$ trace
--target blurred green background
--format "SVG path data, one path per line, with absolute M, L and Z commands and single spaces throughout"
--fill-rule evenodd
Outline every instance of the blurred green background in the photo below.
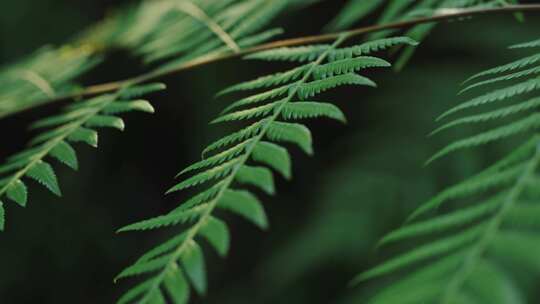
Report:
M 369 76 L 379 84 L 379 89 L 341 88 L 321 97 L 336 101 L 348 116 L 348 126 L 325 120 L 309 122 L 315 137 L 315 158 L 309 158 L 293 148 L 294 178 L 291 182 L 278 180 L 276 197 L 260 195 L 270 216 L 271 230 L 263 233 L 237 217 L 229 219 L 233 237 L 231 254 L 223 261 L 211 250 L 206 250 L 210 283 L 210 295 L 193 303 L 312 303 L 362 303 L 375 286 L 368 285 L 350 289 L 346 285 L 353 276 L 384 257 L 372 248 L 383 234 L 400 225 L 413 208 L 447 185 L 471 174 L 505 151 L 505 147 L 491 146 L 487 149 L 460 153 L 425 168 L 422 163 L 442 145 L 461 135 L 462 130 L 447 132 L 431 139 L 426 136 L 435 126 L 434 117 L 463 98 L 456 96 L 460 83 L 473 73 L 511 59 L 513 54 L 505 50 L 506 45 L 538 38 L 539 18 L 532 16 L 521 25 L 509 14 L 441 24 L 419 48 L 409 65 L 401 72 L 371 71 Z M 223 128 L 208 125 L 229 100 L 215 101 L 213 95 L 226 86 L 279 70 L 274 66 L 231 59 L 163 79 L 170 89 L 150 97 L 158 112 L 153 116 L 133 114 L 127 117 L 127 130 L 122 134 L 112 131 L 103 131 L 98 151 L 84 146 L 79 149 L 81 168 L 77 173 L 58 165 L 58 173 L 64 196 L 60 200 L 39 187 L 33 187 L 29 206 L 25 210 L 10 203 L 8 230 L 0 235 L 0 303 L 13 304 L 112 303 L 129 284 L 112 284 L 112 277 L 144 251 L 176 230 L 117 235 L 114 231 L 123 225 L 171 210 L 185 195 L 163 196 L 180 169 L 198 159 L 202 147 L 223 133 Z M 47 43 L 61 43 L 85 27 L 99 20 L 114 7 L 129 1 L 81 0 L 3 0 L 0 16 L 0 64 L 6 64 Z M 286 36 L 319 33 L 342 5 L 341 0 L 324 2 L 287 14 L 275 22 L 286 29 Z M 31 120 L 56 112 L 61 105 L 56 104 L 0 120 L 0 160 L 18 151 L 33 134 L 25 129 Z M 146 70 L 137 59 L 119 50 L 102 65 L 80 80 L 87 85 L 132 76 Z

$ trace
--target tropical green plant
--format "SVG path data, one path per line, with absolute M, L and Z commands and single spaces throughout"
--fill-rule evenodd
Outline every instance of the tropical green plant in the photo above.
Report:
M 537 132 L 539 126 L 538 111 L 540 104 L 537 92 L 540 85 L 538 64 L 540 52 L 479 73 L 466 80 L 470 84 L 460 92 L 464 93 L 488 87 L 487 92 L 454 107 L 441 115 L 438 121 L 466 111 L 474 112 L 451 120 L 434 131 L 432 135 L 460 126 L 473 125 L 486 126 L 478 134 L 455 141 L 429 159 L 430 163 L 447 155 L 463 149 L 488 145 L 496 141 L 511 141 L 513 137 L 519 138 L 523 143 L 512 145 L 509 153 L 481 172 L 445 190 L 425 203 L 410 216 L 407 224 L 384 237 L 378 245 L 383 246 L 400 241 L 410 243 L 419 238 L 421 246 L 415 242 L 411 249 L 358 276 L 356 282 L 381 276 L 421 264 L 420 269 L 408 274 L 373 298 L 372 303 L 417 303 L 421 302 L 446 303 L 525 303 L 526 298 L 512 280 L 512 274 L 519 269 L 530 271 L 529 275 L 538 274 L 538 227 L 537 223 L 539 191 L 538 169 L 540 160 L 540 142 Z M 420 220 L 419 218 L 451 202 L 459 205 L 446 212 Z M 540 47 L 540 40 L 510 46 L 511 49 L 534 49 Z M 424 286 L 420 291 L 414 287 L 419 285 Z
M 62 193 L 50 159 L 54 159 L 74 169 L 78 169 L 78 157 L 71 143 L 82 142 L 97 148 L 97 128 L 124 129 L 124 121 L 117 115 L 133 111 L 154 113 L 154 107 L 142 96 L 166 89 L 159 79 L 181 71 L 227 59 L 238 57 L 288 69 L 228 87 L 217 94 L 218 98 L 255 92 L 245 97 L 239 97 L 222 111 L 212 124 L 235 122 L 242 124 L 241 129 L 220 137 L 203 150 L 201 160 L 185 168 L 175 178 L 182 178 L 166 194 L 191 191 L 191 197 L 160 215 L 125 226 L 119 232 L 171 229 L 172 234 L 117 275 L 114 281 L 142 276 L 143 280 L 119 297 L 118 303 L 189 303 L 193 289 L 201 296 L 208 290 L 205 246 L 213 247 L 220 257 L 228 255 L 231 239 L 227 211 L 243 217 L 263 230 L 269 227 L 267 214 L 256 193 L 276 194 L 273 170 L 288 180 L 292 178 L 291 144 L 309 155 L 313 154 L 311 129 L 299 121 L 312 118 L 328 118 L 346 123 L 345 114 L 336 106 L 324 100 L 340 86 L 376 87 L 375 82 L 363 74 L 372 68 L 391 67 L 390 62 L 375 56 L 401 54 L 396 63 L 398 71 L 409 60 L 417 44 L 429 34 L 437 22 L 488 13 L 540 10 L 540 5 L 515 5 L 516 1 L 445 0 L 401 1 L 350 1 L 328 26 L 333 33 L 267 42 L 286 31 L 271 22 L 285 13 L 321 2 L 316 0 L 148 0 L 127 6 L 76 36 L 65 46 L 44 48 L 0 71 L 0 118 L 12 116 L 41 105 L 64 101 L 68 103 L 61 111 L 39 118 L 29 129 L 40 131 L 24 149 L 9 157 L 0 168 L 0 230 L 4 230 L 6 223 L 5 203 L 9 201 L 24 207 L 28 200 L 27 178 L 36 181 L 58 196 Z M 469 109 L 479 112 L 451 121 L 434 131 L 432 135 L 464 125 L 488 125 L 487 129 L 476 135 L 453 142 L 430 159 L 428 164 L 461 149 L 506 141 L 512 146 L 511 136 L 525 139 L 525 143 L 485 170 L 436 196 L 412 214 L 407 225 L 391 233 L 380 242 L 380 246 L 415 237 L 425 238 L 437 233 L 442 237 L 419 247 L 409 242 L 411 250 L 358 276 L 355 283 L 410 267 L 419 262 L 431 262 L 375 297 L 374 303 L 492 303 L 523 302 L 524 296 L 503 268 L 509 265 L 537 268 L 536 227 L 538 188 L 537 164 L 540 160 L 538 96 L 498 108 L 493 107 L 511 98 L 532 96 L 540 86 L 539 69 L 540 54 L 535 54 L 476 75 L 467 81 L 481 80 L 467 86 L 461 93 L 510 82 L 515 84 L 491 91 L 443 113 L 440 120 Z M 141 62 L 144 72 L 124 80 L 84 86 L 80 78 L 102 64 L 119 48 Z M 469 199 L 464 203 L 481 202 L 471 206 L 465 205 L 430 219 L 421 220 L 448 200 Z M 376 13 L 380 8 L 381 14 L 375 26 L 345 30 L 359 19 Z M 529 50 L 540 46 L 537 40 L 511 47 Z M 360 179 L 377 173 L 355 172 L 354 177 Z M 382 173 L 385 182 L 399 180 Z M 343 237 L 345 245 L 353 234 Z M 519 230 L 509 230 L 517 222 Z M 462 291 L 464 286 L 475 294 Z
M 329 103 L 313 101 L 312 97 L 338 86 L 349 85 L 375 86 L 373 80 L 355 73 L 366 68 L 391 66 L 386 60 L 366 55 L 402 44 L 417 45 L 414 41 L 406 37 L 400 37 L 377 40 L 349 47 L 340 47 L 348 37 L 344 34 L 332 44 L 281 48 L 248 55 L 249 59 L 306 63 L 288 71 L 266 76 L 236 85 L 222 91 L 219 95 L 240 91 L 270 89 L 241 99 L 229 105 L 213 123 L 246 120 L 256 121 L 246 127 L 219 139 L 205 148 L 203 152 L 203 159 L 180 172 L 178 176 L 196 171 L 195 174 L 172 187 L 170 193 L 207 183 L 212 184 L 168 214 L 129 225 L 119 231 L 147 230 L 187 223 L 188 229 L 148 252 L 118 275 L 117 279 L 143 274 L 152 273 L 151 277 L 127 292 L 118 303 L 151 303 L 165 301 L 165 292 L 177 303 L 185 303 L 190 298 L 186 276 L 196 291 L 202 294 L 206 292 L 206 284 L 204 260 L 197 238 L 205 238 L 222 256 L 227 254 L 230 236 L 226 224 L 214 216 L 214 210 L 219 208 L 231 211 L 247 218 L 261 228 L 267 228 L 267 220 L 260 201 L 250 191 L 234 189 L 241 185 L 253 186 L 269 194 L 275 193 L 272 172 L 266 167 L 246 164 L 250 161 L 268 166 L 287 178 L 291 178 L 291 161 L 287 149 L 275 143 L 293 143 L 309 154 L 313 153 L 311 132 L 305 125 L 286 121 L 325 117 L 345 122 L 345 116 L 337 107 Z
M 0 173 L 2 177 L 0 181 L 0 198 L 6 197 L 23 207 L 27 204 L 28 190 L 22 179 L 26 177 L 34 180 L 41 184 L 57 196 L 61 196 L 61 192 L 54 169 L 45 159 L 51 157 L 77 171 L 78 163 L 76 152 L 69 142 L 81 142 L 97 148 L 98 144 L 98 133 L 93 129 L 98 128 L 112 128 L 123 131 L 125 127 L 124 121 L 115 115 L 126 112 L 139 111 L 153 113 L 154 109 L 148 101 L 134 99 L 155 91 L 164 90 L 164 84 L 146 84 L 148 85 L 126 87 L 113 94 L 106 94 L 86 100 L 80 101 L 66 107 L 63 113 L 36 121 L 31 127 L 35 129 L 44 130 L 31 141 L 26 149 L 8 158 L 5 164 L 0 167 Z M 0 201 L 0 230 L 4 230 L 5 222 L 5 213 L 2 201 Z

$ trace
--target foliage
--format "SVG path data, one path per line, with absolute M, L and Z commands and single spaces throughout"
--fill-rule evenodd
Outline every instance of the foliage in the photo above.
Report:
M 126 226 L 119 231 L 133 231 L 154 229 L 172 225 L 187 224 L 186 230 L 143 255 L 137 262 L 119 274 L 116 279 L 151 273 L 151 277 L 125 294 L 117 303 L 151 303 L 165 300 L 165 291 L 172 298 L 174 303 L 186 303 L 189 298 L 188 280 L 196 291 L 201 294 L 206 293 L 206 280 L 203 254 L 196 238 L 205 238 L 220 255 L 226 255 L 229 247 L 229 234 L 226 224 L 213 215 L 215 208 L 228 210 L 245 217 L 261 228 L 267 228 L 267 222 L 261 203 L 250 191 L 236 189 L 241 185 L 252 186 L 270 194 L 274 194 L 273 174 L 267 167 L 247 164 L 250 160 L 274 169 L 286 178 L 290 178 L 291 165 L 289 153 L 279 143 L 295 144 L 309 155 L 313 153 L 311 132 L 305 125 L 286 121 L 320 117 L 326 117 L 344 122 L 344 114 L 333 104 L 310 100 L 317 94 L 339 86 L 346 85 L 376 86 L 373 81 L 354 72 L 371 67 L 389 67 L 389 63 L 376 57 L 367 56 L 374 50 L 385 49 L 393 45 L 405 43 L 413 45 L 417 43 L 405 37 L 379 40 L 348 48 L 339 47 L 347 37 L 343 36 L 330 45 L 307 46 L 272 50 L 249 55 L 247 59 L 254 59 L 275 61 L 280 60 L 308 63 L 283 73 L 278 73 L 234 86 L 225 91 L 229 92 L 270 88 L 262 92 L 243 98 L 231 104 L 213 123 L 247 120 L 255 121 L 244 128 L 219 139 L 205 148 L 202 160 L 184 169 L 179 175 L 195 172 L 192 176 L 177 184 L 167 192 L 171 193 L 207 183 L 212 184 L 169 213 Z
M 75 103 L 67 107 L 63 113 L 58 115 L 44 118 L 35 122 L 31 127 L 35 129 L 44 130 L 31 141 L 26 149 L 8 158 L 6 163 L 0 167 L 0 198 L 6 197 L 23 207 L 27 205 L 27 185 L 21 180 L 25 177 L 35 180 L 56 195 L 61 197 L 61 192 L 56 175 L 51 165 L 44 159 L 53 158 L 77 171 L 79 165 L 75 151 L 70 143 L 81 142 L 97 148 L 98 144 L 98 134 L 95 128 L 112 128 L 123 131 L 125 127 L 124 121 L 115 115 L 126 112 L 139 111 L 153 113 L 154 109 L 148 101 L 132 99 L 151 92 L 164 89 L 163 84 L 150 84 L 150 85 L 127 87 L 114 94 L 108 94 Z M 5 222 L 5 214 L 3 206 L 0 200 L 0 230 L 4 230 Z
M 281 29 L 261 30 L 290 4 L 286 0 L 258 0 L 246 1 L 234 0 L 218 1 L 204 0 L 190 1 L 160 0 L 158 1 L 144 1 L 138 5 L 130 6 L 92 27 L 73 39 L 72 43 L 60 48 L 47 47 L 2 70 L 0 81 L 7 84 L 0 89 L 0 118 L 41 104 L 48 103 L 67 94 L 77 93 L 79 89 L 75 82 L 77 78 L 99 63 L 103 56 L 117 48 L 124 48 L 148 63 L 160 62 L 155 71 L 171 70 L 189 62 L 223 53 L 238 52 L 242 49 L 259 44 L 282 33 Z
M 312 130 L 299 121 L 324 117 L 343 123 L 347 121 L 341 109 L 325 100 L 340 93 L 336 88 L 350 85 L 376 88 L 376 83 L 364 75 L 365 69 L 390 67 L 390 63 L 373 55 L 380 51 L 402 52 L 395 65 L 398 70 L 410 59 L 417 44 L 429 34 L 435 25 L 422 18 L 450 15 L 466 8 L 481 9 L 506 6 L 517 2 L 495 0 L 349 1 L 326 29 L 347 29 L 357 21 L 381 11 L 377 23 L 392 31 L 370 26 L 364 43 L 345 45 L 352 38 L 364 33 L 364 29 L 264 43 L 284 32 L 271 22 L 286 13 L 304 9 L 319 0 L 147 0 L 128 5 L 76 36 L 67 45 L 46 47 L 0 70 L 0 119 L 45 104 L 74 98 L 61 112 L 42 116 L 30 128 L 39 131 L 26 148 L 10 157 L 0 167 L 0 231 L 6 227 L 6 202 L 13 202 L 24 207 L 28 200 L 27 180 L 34 180 L 59 197 L 62 193 L 51 160 L 56 160 L 75 170 L 79 167 L 78 155 L 71 144 L 80 142 L 97 147 L 97 128 L 124 129 L 124 121 L 118 115 L 132 111 L 155 112 L 151 103 L 136 98 L 165 89 L 165 84 L 148 82 L 177 72 L 220 60 L 239 56 L 275 67 L 295 65 L 282 72 L 274 73 L 231 86 L 219 92 L 218 96 L 256 92 L 231 102 L 211 124 L 242 123 L 242 128 L 219 138 L 203 150 L 202 159 L 179 172 L 176 178 L 183 177 L 166 193 L 195 192 L 192 197 L 161 215 L 125 226 L 119 232 L 171 229 L 174 234 L 141 256 L 135 263 L 118 274 L 115 280 L 144 276 L 143 280 L 123 295 L 117 303 L 186 303 L 193 299 L 191 289 L 204 296 L 208 290 L 205 246 L 213 247 L 220 257 L 228 256 L 231 245 L 231 232 L 236 233 L 227 212 L 239 215 L 264 230 L 269 226 L 266 211 L 256 193 L 276 194 L 274 171 L 291 181 L 293 145 L 309 155 L 313 155 Z M 540 98 L 534 95 L 539 87 L 539 53 L 480 73 L 470 78 L 461 94 L 489 87 L 494 89 L 445 112 L 439 120 L 470 110 L 472 114 L 452 119 L 430 134 L 457 132 L 458 126 L 486 126 L 484 131 L 472 136 L 463 136 L 436 153 L 427 163 L 432 163 L 457 151 L 488 145 L 492 155 L 497 154 L 493 144 L 511 148 L 520 140 L 524 141 L 492 166 L 435 196 L 411 215 L 406 225 L 383 238 L 380 247 L 412 239 L 421 239 L 422 245 L 407 241 L 406 252 L 358 276 L 356 282 L 422 266 L 373 298 L 374 303 L 413 303 L 434 301 L 438 303 L 522 303 L 526 297 L 519 281 L 513 279 L 515 269 L 536 269 L 538 251 L 535 220 L 540 152 L 538 107 Z M 294 267 L 285 272 L 278 269 L 282 261 L 298 260 L 298 269 L 325 262 L 338 254 L 342 260 L 364 260 L 368 243 L 398 218 L 395 193 L 406 193 L 421 183 L 404 172 L 391 175 L 370 166 L 390 160 L 404 162 L 377 149 L 375 160 L 358 166 L 348 166 L 338 174 L 330 188 L 335 191 L 326 201 L 339 200 L 320 212 L 306 230 L 310 236 L 291 246 L 292 250 L 269 263 L 274 281 L 283 272 L 295 277 Z M 126 80 L 88 86 L 82 85 L 82 79 L 119 49 L 125 51 L 141 64 L 142 73 Z M 385 197 L 385 204 L 377 204 L 381 208 L 343 204 L 349 189 L 365 199 Z M 449 201 L 462 204 L 441 215 L 427 217 Z M 540 41 L 535 40 L 510 47 L 522 51 L 537 50 Z M 198 83 L 207 91 L 218 82 L 207 75 Z M 390 37 L 402 31 L 400 21 L 411 21 L 415 24 L 402 36 Z M 182 96 L 193 91 L 191 82 L 182 80 L 180 92 Z M 392 147 L 420 146 L 420 143 L 393 141 Z M 366 229 L 361 243 L 351 229 Z M 426 115 L 426 111 L 408 108 L 418 118 Z M 186 149 L 196 146 L 196 138 L 190 137 Z M 403 99 L 403 92 L 396 92 L 393 98 Z M 115 200 L 109 192 L 106 199 Z
M 380 246 L 401 241 L 405 242 L 430 236 L 437 237 L 420 245 L 415 244 L 412 249 L 358 276 L 356 282 L 365 280 L 391 273 L 423 263 L 420 269 L 407 275 L 399 281 L 387 288 L 373 299 L 371 303 L 396 303 L 397 299 L 402 303 L 434 302 L 443 303 L 524 303 L 525 299 L 511 279 L 512 270 L 520 269 L 537 272 L 537 227 L 535 223 L 538 195 L 538 165 L 540 161 L 540 142 L 537 132 L 538 126 L 538 78 L 530 69 L 538 64 L 530 56 L 480 73 L 470 78 L 467 82 L 478 81 L 463 90 L 463 92 L 491 85 L 492 89 L 449 110 L 438 118 L 443 119 L 466 110 L 477 110 L 477 113 L 457 118 L 443 125 L 433 133 L 462 125 L 486 125 L 485 130 L 475 135 L 455 141 L 433 156 L 428 163 L 459 150 L 481 146 L 504 140 L 509 141 L 511 137 L 519 137 L 524 141 L 505 156 L 483 171 L 445 190 L 427 202 L 409 217 L 409 223 L 384 237 L 380 242 Z M 423 220 L 417 220 L 447 202 L 465 201 L 464 207 L 454 208 L 447 213 Z M 534 48 L 538 46 L 536 41 L 512 46 L 511 48 Z M 420 285 L 429 287 L 418 291 Z

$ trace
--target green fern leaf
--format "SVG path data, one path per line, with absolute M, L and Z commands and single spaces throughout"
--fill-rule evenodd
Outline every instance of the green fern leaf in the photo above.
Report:
M 482 145 L 518 134 L 536 129 L 540 127 L 540 113 L 536 113 L 525 118 L 507 125 L 475 135 L 471 137 L 457 141 L 449 145 L 437 153 L 426 162 L 430 163 L 448 154 L 458 150 Z
M 302 76 L 311 66 L 311 64 L 306 64 L 306 65 L 292 69 L 292 70 L 262 77 L 256 79 L 251 81 L 241 83 L 230 87 L 218 93 L 217 96 L 220 96 L 234 92 L 241 91 L 245 91 L 266 88 L 287 83 L 296 80 Z
M 44 132 L 33 138 L 29 143 L 30 146 L 34 146 L 45 143 L 49 141 L 51 141 L 55 138 L 58 138 L 63 136 L 64 134 L 69 133 L 73 130 L 72 129 L 69 125 L 64 125 Z
M 308 128 L 303 125 L 294 123 L 276 122 L 272 122 L 268 127 L 266 135 L 270 140 L 280 142 L 285 142 L 297 144 L 303 151 L 309 155 L 313 154 L 312 142 L 312 138 L 311 133 Z
M 406 226 L 398 229 L 385 236 L 379 243 L 380 246 L 391 242 L 395 242 L 404 239 L 432 234 L 443 231 L 447 229 L 454 228 L 468 224 L 483 217 L 495 211 L 500 207 L 502 196 L 498 196 L 490 200 L 471 207 L 466 208 L 456 212 L 444 215 Z
M 149 261 L 171 252 L 173 250 L 185 240 L 187 236 L 185 232 L 172 238 L 160 245 L 150 250 L 139 258 L 137 261 L 137 263 Z
M 222 178 L 229 174 L 234 168 L 234 167 L 238 162 L 240 158 L 236 158 L 226 162 L 220 165 L 207 170 L 201 173 L 195 175 L 179 183 L 167 191 L 167 193 L 170 193 L 182 190 L 188 188 L 193 187 L 211 180 Z
M 45 118 L 37 121 L 30 126 L 31 129 L 36 129 L 61 125 L 72 121 L 82 117 L 91 113 L 92 113 L 92 109 L 88 108 L 81 109 L 75 110 L 69 112 L 58 115 Z
M 489 172 L 492 174 L 479 174 L 469 179 L 459 183 L 445 190 L 424 204 L 413 213 L 408 219 L 409 221 L 431 210 L 435 209 L 448 200 L 462 198 L 466 196 L 478 193 L 482 193 L 485 191 L 498 187 L 510 184 L 516 180 L 523 171 L 524 166 L 523 164 L 519 164 L 499 172 Z
M 429 300 L 434 300 L 443 288 L 441 285 L 445 284 L 445 278 L 454 270 L 458 268 L 460 263 L 464 256 L 463 250 L 443 258 L 436 262 L 429 264 L 429 266 L 415 271 L 411 273 L 407 273 L 404 278 L 401 279 L 376 295 L 369 303 L 386 304 L 401 303 L 404 297 L 409 298 L 409 293 L 419 285 L 430 286 L 428 295 L 421 292 L 429 290 L 423 287 L 420 293 L 413 292 L 410 298 L 414 300 L 410 302 L 411 304 Z M 355 284 L 360 281 L 354 281 Z M 430 285 L 434 283 L 436 285 Z
M 209 217 L 207 221 L 203 225 L 201 228 L 200 233 L 203 237 L 207 239 L 208 241 L 216 250 L 221 256 L 226 256 L 228 252 L 230 245 L 230 234 L 227 225 L 222 221 L 214 217 Z
M 27 189 L 24 183 L 19 180 L 17 180 L 13 182 L 8 186 L 6 194 L 8 198 L 12 200 L 18 204 L 23 207 L 25 207 L 27 202 Z
M 132 101 L 117 101 L 109 104 L 101 111 L 105 114 L 117 114 L 134 111 L 137 111 L 149 113 L 155 113 L 155 109 L 148 101 L 144 100 L 136 100 Z
M 487 85 L 492 84 L 499 82 L 517 79 L 533 75 L 540 74 L 540 67 L 535 67 L 506 75 L 504 75 L 499 77 L 493 78 L 476 83 L 468 86 L 460 91 L 458 94 L 461 94 L 474 88 L 476 88 Z
M 275 189 L 273 177 L 272 172 L 266 168 L 262 167 L 255 167 L 244 165 L 241 166 L 236 175 L 235 180 L 240 183 L 255 186 L 259 188 L 265 192 L 271 195 L 275 193 Z
M 361 85 L 365 86 L 376 87 L 376 84 L 368 78 L 355 74 L 347 74 L 339 75 L 317 80 L 303 84 L 301 84 L 298 93 L 300 99 L 304 100 L 307 98 L 309 98 L 333 88 L 344 85 Z
M 158 92 L 166 89 L 166 85 L 162 83 L 149 83 L 151 84 L 146 84 L 126 87 L 119 92 L 119 98 L 128 100 L 151 94 L 152 93 Z
M 355 56 L 367 55 L 376 52 L 384 50 L 400 45 L 406 45 L 415 46 L 419 43 L 408 37 L 393 37 L 391 38 L 384 38 L 376 40 L 369 41 L 357 46 L 339 49 L 334 50 L 329 53 L 329 60 L 332 61 L 339 60 L 347 58 L 351 58 Z
M 282 96 L 288 92 L 292 86 L 291 84 L 278 87 L 266 92 L 257 94 L 249 97 L 244 98 L 233 103 L 224 109 L 221 113 L 226 113 L 233 109 L 235 109 L 247 105 L 258 103 L 265 101 L 268 101 L 276 97 Z
M 471 82 L 470 81 L 481 77 L 493 75 L 508 72 L 513 71 L 527 67 L 535 64 L 540 61 L 540 54 L 537 54 L 530 56 L 510 63 L 487 70 L 472 76 L 463 83 Z
M 388 67 L 392 65 L 385 60 L 375 57 L 362 56 L 364 57 L 349 58 L 335 61 L 319 66 L 315 68 L 313 73 L 315 78 L 319 79 L 324 78 L 330 77 L 335 75 L 346 74 L 359 71 L 366 68 L 379 67 Z
M 114 128 L 119 130 L 122 131 L 125 129 L 125 124 L 123 120 L 121 118 L 113 116 L 105 115 L 96 115 L 89 118 L 85 124 L 86 127 L 92 128 L 94 127 L 99 128 L 103 128 L 105 127 L 110 128 Z
M 74 142 L 83 142 L 93 147 L 97 148 L 98 144 L 98 133 L 95 131 L 87 128 L 81 127 L 78 128 L 72 133 L 67 137 L 68 140 Z
M 243 129 L 220 139 L 206 147 L 203 152 L 203 156 L 210 152 L 238 142 L 244 141 L 258 134 L 258 133 L 262 128 L 265 124 L 264 120 L 256 122 L 249 126 Z
M 503 223 L 512 227 L 516 227 L 530 229 L 540 229 L 540 225 L 537 219 L 539 218 L 540 214 L 540 209 L 537 204 L 531 203 L 526 203 L 525 202 L 516 205 L 513 209 L 509 210 L 507 216 L 504 218 Z
M 540 39 L 539 39 L 537 40 L 536 40 L 524 43 L 513 45 L 508 48 L 510 49 L 514 49 L 529 48 L 533 48 L 540 47 Z
M 79 101 L 72 104 L 66 107 L 67 112 L 69 112 L 81 110 L 88 110 L 86 111 L 96 110 L 96 108 L 102 108 L 106 106 L 115 100 L 114 95 L 109 94 L 105 94 L 105 95 L 96 96 L 96 97 L 86 100 Z
M 226 190 L 226 191 L 219 202 L 217 206 L 223 209 L 230 211 L 239 215 L 254 223 L 254 224 L 262 229 L 268 229 L 268 222 L 266 214 L 262 205 L 256 197 L 247 191 Z
M 390 260 L 376 267 L 365 272 L 356 278 L 355 281 L 362 281 L 383 275 L 403 268 L 410 265 L 435 256 L 456 250 L 476 240 L 481 233 L 486 229 L 485 225 L 477 225 L 464 231 L 457 235 L 451 236 L 428 244 L 417 248 L 407 253 Z
M 285 102 L 282 100 L 260 106 L 244 110 L 238 111 L 221 116 L 212 121 L 211 123 L 216 123 L 232 121 L 241 120 L 252 119 L 254 118 L 265 117 L 272 113 L 277 107 L 278 107 Z
M 346 119 L 344 114 L 340 109 L 332 104 L 328 103 L 314 102 L 304 101 L 306 102 L 294 102 L 285 104 L 281 112 L 284 119 L 290 120 L 291 119 L 295 119 L 313 118 L 326 117 L 337 120 L 341 122 L 346 123 Z
M 430 136 L 450 128 L 461 125 L 466 124 L 481 123 L 493 120 L 504 118 L 511 115 L 535 109 L 540 107 L 540 98 L 533 98 L 533 99 L 517 104 L 505 107 L 495 110 L 475 115 L 460 118 L 450 122 L 438 128 L 430 134 Z
M 16 160 L 10 161 L 6 164 L 1 166 L 0 169 L 0 174 L 1 174 L 13 171 L 17 169 L 19 169 L 27 165 L 29 161 L 28 159 L 19 159 L 21 160 Z
M 156 271 L 166 265 L 170 260 L 170 256 L 166 255 L 150 260 L 140 261 L 134 265 L 131 266 L 122 271 L 115 279 L 115 281 L 124 278 L 140 275 L 147 273 Z
M 183 212 L 191 209 L 204 203 L 206 203 L 215 197 L 220 191 L 224 181 L 220 181 L 208 189 L 194 196 L 178 207 L 169 213 Z
M 137 285 L 133 288 L 124 294 L 117 302 L 117 304 L 127 304 L 133 301 L 142 295 L 146 292 L 151 288 L 153 284 L 153 280 L 148 280 L 144 282 Z
M 70 144 L 64 141 L 60 141 L 50 152 L 50 156 L 51 156 L 75 170 L 78 170 L 78 162 L 75 150 L 74 150 Z
M 496 237 L 488 250 L 490 254 L 492 254 L 501 259 L 512 262 L 523 271 L 538 271 L 540 268 L 540 264 L 538 260 L 538 254 L 540 254 L 540 248 L 537 234 L 518 231 L 501 231 Z
M 291 178 L 291 160 L 288 151 L 284 148 L 272 143 L 263 141 L 256 144 L 251 155 L 254 161 L 260 162 L 274 169 L 281 174 L 284 178 L 289 179 Z
M 190 292 L 188 283 L 182 274 L 180 274 L 180 269 L 176 272 L 168 272 L 165 277 L 164 281 L 165 287 L 169 295 L 175 304 L 184 304 L 188 302 L 190 296 Z
M 313 61 L 330 48 L 330 45 L 326 45 L 315 45 L 296 47 L 286 47 L 269 50 L 256 53 L 249 55 L 244 58 L 248 59 L 253 59 L 269 61 L 281 61 L 300 62 Z
M 57 195 L 57 196 L 61 196 L 61 192 L 59 187 L 55 173 L 51 166 L 47 163 L 40 160 L 35 163 L 27 172 L 26 175 L 31 178 L 43 185 L 53 193 Z
M 180 176 L 180 175 L 191 171 L 200 169 L 221 164 L 230 160 L 238 156 L 244 152 L 247 147 L 253 140 L 247 140 L 240 143 L 224 151 L 195 163 L 189 166 L 185 169 L 180 172 L 176 177 Z
M 165 299 L 162 293 L 159 293 L 161 292 L 157 290 L 153 290 L 149 295 L 148 299 L 149 299 L 148 301 L 153 304 L 167 304 Z
M 189 209 L 183 212 L 178 212 L 170 213 L 166 215 L 156 217 L 151 219 L 138 222 L 124 227 L 118 230 L 118 232 L 136 231 L 153 230 L 158 228 L 176 225 L 192 221 L 199 217 L 204 210 L 205 205 L 201 205 L 196 208 Z
M 206 292 L 207 287 L 205 266 L 204 259 L 201 248 L 194 241 L 190 241 L 187 246 L 187 249 L 181 257 L 183 267 L 184 265 L 185 273 L 192 283 L 194 288 L 199 294 L 204 295 Z
M 540 79 L 530 79 L 530 80 L 505 88 L 494 91 L 482 96 L 473 99 L 467 102 L 461 104 L 447 111 L 437 118 L 438 121 L 450 115 L 463 110 L 475 107 L 482 105 L 489 104 L 497 101 L 501 101 L 515 96 L 531 92 L 540 88 Z

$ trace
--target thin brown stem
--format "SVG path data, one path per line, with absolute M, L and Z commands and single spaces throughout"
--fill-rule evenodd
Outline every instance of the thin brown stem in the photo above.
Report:
M 37 103 L 38 105 L 48 103 L 69 99 L 87 97 L 115 91 L 128 84 L 138 84 L 157 79 L 208 64 L 229 59 L 248 55 L 257 52 L 282 47 L 288 47 L 316 43 L 320 43 L 332 41 L 345 34 L 350 37 L 354 37 L 374 32 L 391 29 L 405 29 L 420 24 L 437 22 L 459 18 L 500 13 L 527 12 L 540 11 L 540 4 L 529 4 L 527 5 L 511 5 L 502 7 L 488 8 L 456 9 L 431 16 L 412 19 L 410 20 L 378 25 L 369 26 L 351 30 L 333 33 L 301 37 L 276 41 L 245 49 L 238 52 L 231 52 L 215 54 L 211 54 L 194 59 L 174 68 L 154 71 L 129 79 L 90 86 L 79 92 L 73 94 L 69 94 L 46 100 Z

